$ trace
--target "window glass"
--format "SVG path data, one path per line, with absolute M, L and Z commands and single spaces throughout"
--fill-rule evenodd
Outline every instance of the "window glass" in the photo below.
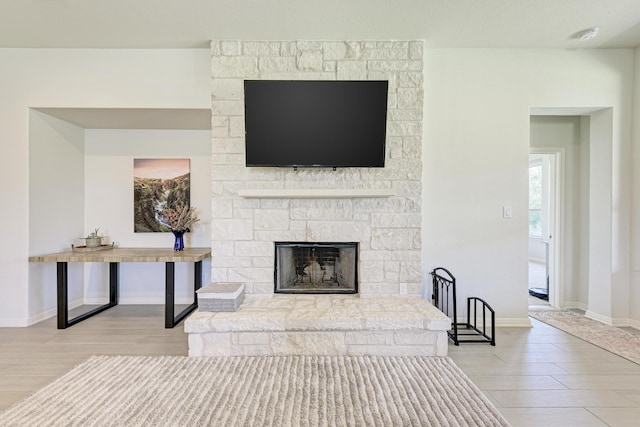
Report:
M 542 233 L 541 219 L 542 197 L 542 165 L 539 164 L 529 166 L 529 235 L 533 237 L 541 237 Z
M 532 237 L 541 237 L 542 233 L 541 220 L 541 211 L 529 210 L 529 235 Z

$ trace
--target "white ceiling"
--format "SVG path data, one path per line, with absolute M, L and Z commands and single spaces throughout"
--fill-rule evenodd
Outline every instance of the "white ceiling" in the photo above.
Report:
M 210 39 L 269 40 L 364 40 L 424 39 L 427 47 L 595 48 L 640 47 L 640 0 L 222 0 L 0 0 L 0 47 L 56 48 L 206 48 Z M 578 42 L 575 37 L 576 33 L 593 26 L 600 26 L 600 36 L 587 42 Z

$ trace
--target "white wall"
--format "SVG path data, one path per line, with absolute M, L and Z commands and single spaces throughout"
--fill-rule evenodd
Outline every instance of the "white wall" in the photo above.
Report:
M 610 246 L 614 237 L 616 242 L 615 261 L 616 271 L 629 270 L 629 249 L 624 247 L 624 236 L 630 233 L 629 202 L 624 200 L 630 178 L 629 158 L 617 154 L 628 152 L 630 147 L 631 105 L 630 89 L 633 84 L 633 50 L 587 50 L 433 49 L 425 52 L 425 78 L 424 193 L 425 207 L 423 235 L 425 267 L 446 266 L 457 276 L 461 296 L 476 295 L 485 298 L 495 309 L 502 324 L 527 324 L 527 176 L 529 145 L 529 117 L 531 107 L 612 107 L 613 115 L 611 138 L 614 154 L 611 167 L 615 174 L 607 190 L 617 203 L 606 207 L 612 214 L 607 227 L 616 233 L 606 242 L 595 242 Z M 502 219 L 502 208 L 505 204 L 513 207 L 513 219 Z M 614 274 L 610 270 L 605 284 L 613 293 Z
M 640 173 L 635 171 L 631 193 L 631 155 L 639 162 L 640 124 L 634 123 L 634 149 L 631 153 L 631 99 L 634 80 L 634 50 L 585 50 L 436 49 L 424 51 L 425 80 L 423 174 L 423 281 L 428 281 L 427 271 L 441 265 L 450 268 L 458 278 L 462 294 L 484 296 L 495 308 L 502 323 L 526 323 L 527 177 L 530 107 L 612 107 L 612 200 L 611 215 L 612 269 L 619 274 L 606 276 L 610 289 L 623 289 L 611 300 L 614 309 L 640 321 L 640 232 L 637 203 L 640 198 Z M 29 107 L 210 108 L 210 50 L 121 50 L 0 49 L 0 150 L 11 155 L 0 156 L 1 210 L 6 227 L 3 231 L 5 244 L 0 247 L 0 326 L 19 326 L 29 323 L 29 212 Z M 500 218 L 504 204 L 513 206 L 514 217 L 508 220 Z M 630 195 L 634 194 L 633 241 L 631 239 Z M 640 61 L 635 57 L 635 82 L 638 87 Z M 630 265 L 633 269 L 633 287 L 628 285 Z M 636 89 L 635 108 L 640 111 L 640 97 Z M 633 243 L 634 251 L 631 265 L 628 247 Z M 625 317 L 615 311 L 613 317 Z
M 46 253 L 69 249 L 69 237 L 82 232 L 84 225 L 84 129 L 31 109 L 29 116 L 29 245 L 31 253 Z M 29 313 L 33 320 L 40 320 L 53 314 L 55 310 L 51 300 L 55 298 L 56 284 L 56 263 L 31 263 L 29 267 L 30 284 L 28 293 Z M 71 265 L 68 270 L 69 280 L 69 299 L 75 306 L 82 297 L 82 268 L 78 265 Z
M 546 246 L 542 239 L 537 237 L 529 237 L 528 242 L 528 260 L 540 263 L 546 263 Z
M 640 329 L 640 223 L 640 168 L 633 167 L 632 193 L 631 197 L 632 203 L 632 242 L 631 279 L 629 297 L 629 301 L 630 311 L 629 315 L 630 319 L 629 323 Z M 640 48 L 635 48 L 634 100 L 633 110 L 635 120 L 633 121 L 632 136 L 632 165 L 640 165 L 640 120 L 638 120 L 640 113 Z
M 85 136 L 85 234 L 99 226 L 100 232 L 122 247 L 173 247 L 174 238 L 172 233 L 134 233 L 133 218 L 133 158 L 189 158 L 191 175 L 191 206 L 196 208 L 201 219 L 185 237 L 185 246 L 190 247 L 210 247 L 211 135 L 210 130 L 87 130 Z M 164 304 L 164 263 L 122 263 L 120 269 L 120 283 L 119 298 L 121 304 L 151 303 Z M 85 301 L 105 304 L 108 300 L 108 266 L 102 263 L 92 263 L 85 291 Z M 176 263 L 176 302 L 186 303 L 193 301 L 193 266 L 189 263 Z M 211 268 L 203 265 L 206 283 Z
M 0 49 L 0 148 L 3 153 L 12 153 L 0 157 L 0 183 L 3 197 L 0 201 L 3 222 L 8 225 L 3 232 L 4 241 L 12 243 L 0 246 L 0 326 L 21 326 L 29 323 L 29 276 L 28 255 L 35 254 L 29 247 L 29 107 L 120 108 L 210 108 L 210 50 L 147 50 L 23 49 Z M 52 307 L 55 300 L 49 296 L 42 300 L 45 307 Z M 51 212 L 58 220 L 66 218 L 64 212 Z M 33 293 L 42 292 L 34 286 Z M 55 174 L 55 170 L 42 172 Z
M 590 167 L 591 175 L 589 193 L 589 208 L 591 217 L 589 229 L 590 242 L 589 263 L 589 303 L 586 315 L 602 318 L 600 320 L 612 322 L 612 268 L 614 263 L 613 256 L 612 222 L 613 218 L 612 206 L 613 200 L 612 192 L 608 191 L 612 187 L 613 177 L 610 170 L 603 169 L 601 164 L 611 164 L 613 160 L 612 155 L 612 136 L 610 131 L 613 120 L 613 111 L 609 109 L 592 115 L 590 126 L 591 131 L 590 158 Z

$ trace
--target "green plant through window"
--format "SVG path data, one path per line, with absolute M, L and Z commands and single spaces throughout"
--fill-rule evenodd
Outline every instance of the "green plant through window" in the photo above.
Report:
M 529 166 L 529 237 L 542 237 L 542 164 L 534 164 Z

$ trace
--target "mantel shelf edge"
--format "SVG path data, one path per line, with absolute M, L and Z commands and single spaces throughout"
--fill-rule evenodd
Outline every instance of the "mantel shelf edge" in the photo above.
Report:
M 312 199 L 358 198 L 387 198 L 394 195 L 392 190 L 386 189 L 246 189 L 238 191 L 238 196 L 246 198 L 289 198 Z

